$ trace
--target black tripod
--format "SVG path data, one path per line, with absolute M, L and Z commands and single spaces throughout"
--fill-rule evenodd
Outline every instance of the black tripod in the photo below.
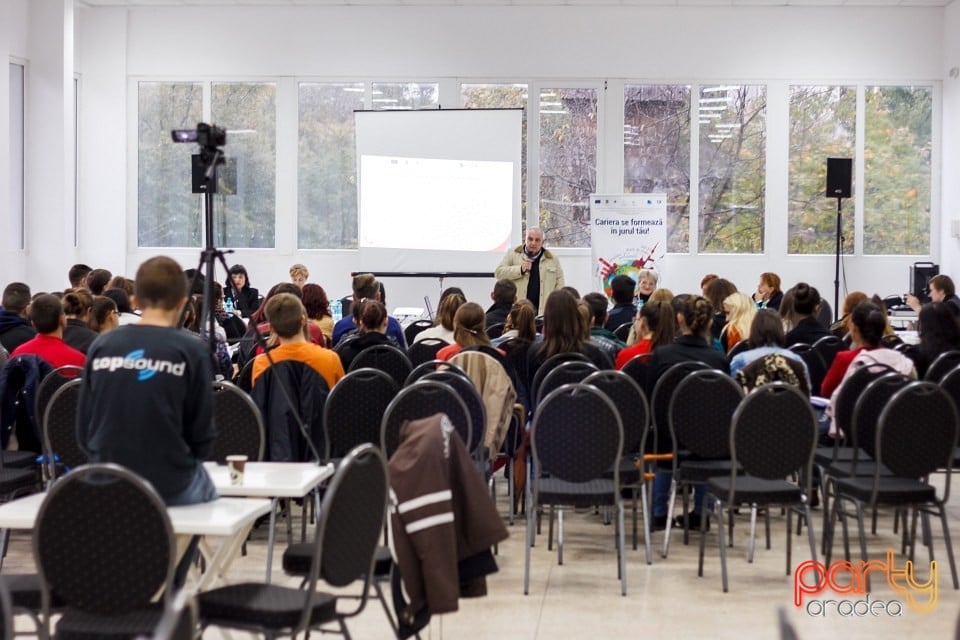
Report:
M 835 275 L 834 286 L 835 290 L 834 303 L 834 322 L 839 321 L 840 307 L 839 302 L 840 280 L 840 264 L 843 240 L 842 231 L 842 197 L 837 195 L 836 245 L 835 254 Z

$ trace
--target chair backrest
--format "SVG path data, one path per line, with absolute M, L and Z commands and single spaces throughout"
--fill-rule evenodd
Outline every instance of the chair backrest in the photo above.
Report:
M 798 388 L 808 398 L 811 394 L 807 379 L 808 371 L 804 363 L 785 356 L 781 353 L 769 353 L 751 362 L 737 372 L 736 379 L 746 393 L 760 385 L 775 381 L 785 382 Z
M 415 321 L 408 325 L 404 330 L 404 338 L 407 345 L 412 345 L 416 336 L 423 331 L 434 326 L 434 321 L 424 319 Z
M 619 479 L 618 472 L 623 443 L 623 428 L 619 413 L 611 400 L 596 387 L 581 382 L 561 386 L 545 396 L 531 427 L 530 436 L 535 470 L 534 490 L 536 494 L 540 476 L 544 473 L 568 482 L 582 483 L 601 477 L 613 467 L 616 484 Z
M 838 431 L 849 437 L 853 426 L 853 418 L 857 400 L 870 382 L 885 374 L 895 372 L 891 367 L 881 364 L 870 364 L 860 367 L 849 376 L 835 392 L 837 396 L 834 405 L 833 417 Z
M 591 362 L 586 362 L 578 360 L 573 360 L 558 363 L 547 371 L 534 386 L 534 402 L 536 407 L 548 393 L 564 384 L 580 382 L 599 369 Z M 538 372 L 538 378 L 545 367 L 544 365 Z
M 719 370 L 708 369 L 691 372 L 678 384 L 669 401 L 668 412 L 668 422 L 674 450 L 686 449 L 703 458 L 729 458 L 729 435 L 733 415 L 743 397 L 743 390 L 730 376 Z
M 486 327 L 486 331 L 488 338 L 492 340 L 501 336 L 504 330 L 505 323 L 495 323 Z
M 384 371 L 392 376 L 398 385 L 403 385 L 413 368 L 411 361 L 403 351 L 391 345 L 379 344 L 364 349 L 354 357 L 350 364 L 350 371 L 362 368 L 372 368 Z
M 473 442 L 473 427 L 469 410 L 463 400 L 448 383 L 429 380 L 421 380 L 402 389 L 390 403 L 383 416 L 381 426 L 380 443 L 385 456 L 389 459 L 399 446 L 399 432 L 404 421 L 428 417 L 438 413 L 445 413 L 465 443 Z
M 949 372 L 960 365 L 960 350 L 951 350 L 942 353 L 934 359 L 927 370 L 923 380 L 938 383 Z
M 263 459 L 265 448 L 265 428 L 260 410 L 250 396 L 234 384 L 224 381 L 214 381 L 213 386 L 214 403 L 213 408 L 214 418 L 217 429 L 217 436 L 206 459 L 225 465 L 227 455 L 246 455 L 250 461 L 259 461 Z
M 519 396 L 516 384 L 503 364 L 501 360 L 482 351 L 466 349 L 451 358 L 451 362 L 460 366 L 472 382 L 482 400 L 486 415 L 486 423 L 481 429 L 474 420 L 474 438 L 480 438 L 481 444 L 487 448 L 492 456 L 499 452 L 508 433 Z
M 557 366 L 562 363 L 570 361 L 576 361 L 589 362 L 589 358 L 584 354 L 577 352 L 566 352 L 556 354 L 546 359 L 538 368 L 530 381 L 529 390 L 530 399 L 536 406 L 537 390 L 544 377 Z
M 841 351 L 846 349 L 843 343 L 837 336 L 825 336 L 818 339 L 813 343 L 812 347 L 820 356 L 826 370 L 829 370 L 836 356 Z
M 476 453 L 478 448 L 483 441 L 484 429 L 487 423 L 486 410 L 481 396 L 477 388 L 471 380 L 453 372 L 438 370 L 426 375 L 420 380 L 427 381 L 438 381 L 450 385 L 460 396 L 466 406 L 470 416 L 472 426 L 471 441 L 463 441 L 472 455 Z
M 349 615 L 356 615 L 364 608 L 372 579 L 377 545 L 382 534 L 387 504 L 388 486 L 386 461 L 382 451 L 370 444 L 363 444 L 351 450 L 341 463 L 325 492 L 319 515 L 310 573 L 305 590 L 306 601 L 298 630 L 309 627 L 314 600 L 317 596 L 316 585 L 319 579 L 336 588 L 344 587 L 358 580 L 365 581 L 360 594 L 360 605 Z
M 942 377 L 939 384 L 942 388 L 954 402 L 955 406 L 960 410 L 960 366 L 957 366 Z
M 238 388 L 247 393 L 250 393 L 252 389 L 252 374 L 254 361 L 252 358 L 242 366 L 234 380 L 234 382 Z
M 613 332 L 616 337 L 621 341 L 626 342 L 628 338 L 633 325 L 633 321 L 629 321 L 621 324 L 615 328 Z
M 468 377 L 461 367 L 451 362 L 437 359 L 433 359 L 422 363 L 416 366 L 407 377 L 402 386 L 408 386 L 417 381 L 429 373 L 439 370 L 450 371 L 464 377 Z
M 59 386 L 47 403 L 42 421 L 43 427 L 44 463 L 46 467 L 46 478 L 53 479 L 57 477 L 57 463 L 68 470 L 81 466 L 87 462 L 87 456 L 79 445 L 76 435 L 77 411 L 82 380 L 77 377 Z
M 439 338 L 426 338 L 420 341 L 410 344 L 406 352 L 407 356 L 414 367 L 436 358 L 437 353 L 442 349 L 450 344 Z
M 620 370 L 630 376 L 640 387 L 642 391 L 646 394 L 649 370 L 649 360 L 652 353 L 638 355 L 631 358 Z
M 56 368 L 42 379 L 38 385 L 34 401 L 35 401 L 34 414 L 38 421 L 42 421 L 47 405 L 58 388 L 67 382 L 78 378 L 82 375 L 83 371 L 82 367 L 70 365 L 66 365 Z
M 802 343 L 797 343 L 788 348 L 799 356 L 807 366 L 808 371 L 810 378 L 810 391 L 812 395 L 819 396 L 822 383 L 827 371 L 827 369 L 819 352 L 810 345 Z
M 39 510 L 33 535 L 33 548 L 39 574 L 46 590 L 55 592 L 69 607 L 98 615 L 114 615 L 148 606 L 159 591 L 168 597 L 172 589 L 175 544 L 171 523 L 162 499 L 147 482 L 129 470 L 114 464 L 92 464 L 76 469 L 51 487 Z
M 661 453 L 670 451 L 669 420 L 669 409 L 670 399 L 676 388 L 685 377 L 695 371 L 709 369 L 708 365 L 700 361 L 684 361 L 676 364 L 668 368 L 655 383 L 650 399 L 653 425 L 657 437 L 655 451 Z
M 583 383 L 595 386 L 608 396 L 616 407 L 620 415 L 624 433 L 623 448 L 623 454 L 627 455 L 639 452 L 642 438 L 649 425 L 650 415 L 648 403 L 641 387 L 626 372 L 615 370 L 598 370 L 583 379 Z
M 341 458 L 354 448 L 365 443 L 372 443 L 379 447 L 382 418 L 390 402 L 397 394 L 399 387 L 391 376 L 385 372 L 369 368 L 362 368 L 350 372 L 338 382 L 328 396 L 324 409 L 324 425 L 326 432 L 326 459 Z
M 753 348 L 753 346 L 749 339 L 742 339 L 730 348 L 727 354 L 728 360 L 732 361 L 734 357 Z
M 794 473 L 799 471 L 809 486 L 812 470 L 813 455 L 818 437 L 816 417 L 808 400 L 796 388 L 781 382 L 775 382 L 755 388 L 741 402 L 733 416 L 730 438 L 731 453 L 733 460 L 741 465 L 746 474 L 770 480 L 781 480 Z M 731 492 L 735 491 L 736 471 L 732 475 Z
M 940 469 L 947 469 L 943 498 L 945 502 L 949 495 L 950 474 L 958 439 L 958 417 L 957 408 L 944 390 L 930 381 L 915 381 L 908 384 L 894 394 L 881 413 L 876 436 L 876 450 L 878 462 L 898 476 L 913 479 L 923 478 Z
M 896 373 L 885 373 L 869 383 L 857 399 L 855 404 L 850 432 L 851 437 L 850 442 L 851 447 L 862 449 L 872 458 L 876 456 L 875 447 L 875 436 L 880 416 L 886 404 L 895 393 L 912 381 L 909 377 Z

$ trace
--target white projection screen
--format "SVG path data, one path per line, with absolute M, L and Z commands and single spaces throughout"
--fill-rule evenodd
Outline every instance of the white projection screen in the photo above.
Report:
M 520 109 L 459 109 L 407 111 L 355 111 L 359 213 L 359 257 L 362 270 L 385 272 L 427 271 L 432 272 L 465 271 L 492 272 L 506 248 L 519 239 L 522 114 Z

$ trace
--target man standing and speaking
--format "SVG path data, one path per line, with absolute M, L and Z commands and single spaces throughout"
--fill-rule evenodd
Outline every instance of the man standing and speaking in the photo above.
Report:
M 543 232 L 538 228 L 534 227 L 527 229 L 525 243 L 508 251 L 495 271 L 495 276 L 498 280 L 503 279 L 513 281 L 517 287 L 517 299 L 528 299 L 538 311 L 538 315 L 542 315 L 546 299 L 550 293 L 564 286 L 564 277 L 562 268 L 557 258 L 548 250 L 543 247 Z

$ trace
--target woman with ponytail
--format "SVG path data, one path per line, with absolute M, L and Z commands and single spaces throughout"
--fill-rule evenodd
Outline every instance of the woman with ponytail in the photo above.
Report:
M 617 354 L 616 369 L 622 369 L 625 364 L 634 357 L 652 352 L 655 348 L 665 346 L 673 343 L 676 332 L 676 322 L 671 302 L 649 301 L 637 311 L 634 328 L 639 339 L 635 345 L 623 349 Z

